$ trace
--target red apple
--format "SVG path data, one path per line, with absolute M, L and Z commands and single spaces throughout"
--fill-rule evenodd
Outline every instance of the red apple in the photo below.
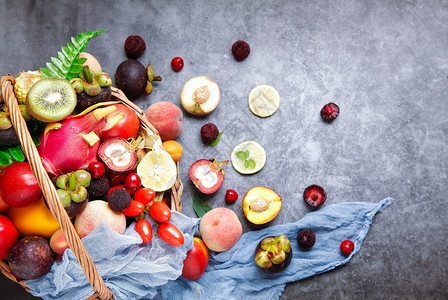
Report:
M 187 252 L 187 255 L 183 263 L 184 263 L 182 272 L 182 276 L 188 279 L 196 281 L 200 278 L 205 271 L 208 264 L 209 256 L 208 249 L 203 241 L 199 237 L 194 237 L 194 244 L 192 249 Z

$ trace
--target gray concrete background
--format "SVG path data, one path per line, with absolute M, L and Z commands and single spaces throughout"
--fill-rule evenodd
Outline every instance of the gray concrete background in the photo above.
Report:
M 188 168 L 196 159 L 213 157 L 226 161 L 236 143 L 248 139 L 256 140 L 267 149 L 267 162 L 263 170 L 252 176 L 241 176 L 229 165 L 225 167 L 226 178 L 222 189 L 207 199 L 212 207 L 225 206 L 235 210 L 246 231 L 257 230 L 245 220 L 241 207 L 242 196 L 251 187 L 262 185 L 272 188 L 283 197 L 284 205 L 279 215 L 270 225 L 296 221 L 309 211 L 302 199 L 303 188 L 311 184 L 323 185 L 328 194 L 327 204 L 352 201 L 378 202 L 389 195 L 397 200 L 383 212 L 377 215 L 361 250 L 347 265 L 326 273 L 287 285 L 281 299 L 445 299 L 448 295 L 447 165 L 448 140 L 447 93 L 448 81 L 448 2 L 444 1 L 375 1 L 49 1 L 2 1 L 0 5 L 0 72 L 4 74 L 41 68 L 71 37 L 83 31 L 108 29 L 90 42 L 87 51 L 96 56 L 106 72 L 113 75 L 118 64 L 125 59 L 123 44 L 128 35 L 139 34 L 147 41 L 147 50 L 139 60 L 145 64 L 150 61 L 164 80 L 155 85 L 153 94 L 135 101 L 142 109 L 162 99 L 180 105 L 180 91 L 187 80 L 198 75 L 208 76 L 220 85 L 221 101 L 217 109 L 205 118 L 193 117 L 184 111 L 184 129 L 177 140 L 185 147 L 180 173 L 185 186 L 183 199 L 185 215 L 194 216 L 191 199 L 193 187 L 188 178 Z M 281 107 L 271 118 L 261 119 L 251 113 L 247 105 L 247 95 L 258 84 L 271 84 L 281 95 Z M 214 148 L 203 146 L 199 134 L 200 126 L 211 121 L 224 133 L 220 143 Z M 32 299 L 20 288 L 2 277 L 0 281 L 0 299 Z M 341 115 L 331 124 L 323 123 L 319 114 L 321 107 L 330 101 L 339 104 Z M 251 45 L 251 55 L 242 62 L 235 61 L 229 48 L 240 38 Z M 235 189 L 241 197 L 235 205 L 225 205 L 224 194 L 227 188 Z M 179 55 L 185 60 L 185 68 L 177 73 L 171 69 L 170 60 Z

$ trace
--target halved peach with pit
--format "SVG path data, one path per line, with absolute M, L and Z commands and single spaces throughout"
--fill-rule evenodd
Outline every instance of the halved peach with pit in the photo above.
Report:
M 264 224 L 272 220 L 277 216 L 281 209 L 282 203 L 282 198 L 276 193 L 271 189 L 264 187 L 258 186 L 260 187 L 255 187 L 249 190 L 245 195 L 242 202 L 242 205 L 245 216 L 248 220 L 254 224 Z

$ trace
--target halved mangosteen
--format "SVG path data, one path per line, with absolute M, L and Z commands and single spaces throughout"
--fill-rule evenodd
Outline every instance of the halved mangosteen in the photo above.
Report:
M 105 165 L 108 170 L 108 172 L 117 175 L 127 174 L 133 170 L 137 163 L 137 153 L 135 152 L 135 148 L 132 144 L 127 142 L 124 138 L 109 138 L 101 144 L 98 151 L 98 155 L 100 159 Z
M 267 237 L 261 240 L 258 244 L 256 248 L 255 255 L 255 264 L 259 267 L 264 271 L 268 273 L 276 273 L 280 272 L 290 265 L 292 257 L 292 250 L 289 239 L 284 235 L 277 236 L 273 236 Z
M 202 193 L 206 194 L 210 194 L 216 192 L 222 186 L 224 178 L 224 172 L 221 167 L 223 165 L 229 163 L 226 161 L 219 163 L 214 159 L 206 160 L 208 159 L 200 159 L 191 165 L 189 172 L 189 176 L 192 181 L 195 185 Z

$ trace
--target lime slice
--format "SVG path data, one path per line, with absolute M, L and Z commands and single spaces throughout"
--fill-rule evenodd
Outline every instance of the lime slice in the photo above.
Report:
M 248 99 L 249 109 L 256 115 L 260 117 L 268 117 L 275 113 L 279 107 L 280 102 L 280 98 L 279 94 L 276 89 L 271 86 L 267 85 L 260 85 L 251 90 Z
M 266 161 L 266 153 L 263 147 L 258 143 L 254 141 L 249 140 L 239 143 L 233 150 L 231 154 L 231 161 L 233 166 L 235 170 L 242 174 L 253 174 L 259 171 L 263 168 Z
M 149 152 L 144 156 L 140 162 L 137 167 L 137 174 L 141 177 L 142 185 L 147 188 L 151 188 L 157 192 L 165 191 L 169 189 L 174 185 L 176 178 L 177 172 L 175 163 L 171 157 L 170 154 L 165 151 L 160 149 L 156 149 Z

